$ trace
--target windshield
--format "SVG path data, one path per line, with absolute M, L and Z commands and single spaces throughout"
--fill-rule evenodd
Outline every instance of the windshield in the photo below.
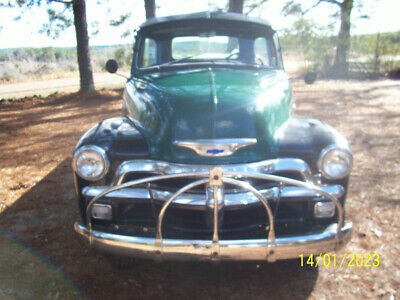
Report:
M 238 39 L 233 37 L 223 36 L 202 37 L 198 36 L 190 36 L 188 37 L 176 37 L 172 39 L 172 51 L 171 53 L 174 60 L 182 59 L 186 57 L 193 56 L 191 59 L 224 59 L 228 56 L 237 56 L 238 48 Z
M 213 32 L 205 32 L 196 35 L 170 36 L 164 36 L 144 37 L 139 48 L 138 63 L 138 68 L 147 68 L 155 66 L 163 66 L 192 63 L 202 63 L 206 62 L 236 64 L 247 64 L 263 66 L 273 68 L 278 67 L 277 57 L 274 42 L 272 37 L 262 36 L 254 36 L 248 37 L 244 36 L 224 35 L 220 35 Z

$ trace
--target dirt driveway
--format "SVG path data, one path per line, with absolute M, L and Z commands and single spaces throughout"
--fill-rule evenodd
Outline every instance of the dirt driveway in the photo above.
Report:
M 378 268 L 346 267 L 301 268 L 297 260 L 258 265 L 253 263 L 206 264 L 196 263 L 163 263 L 141 262 L 131 269 L 123 270 L 114 269 L 103 256 L 89 249 L 77 240 L 72 226 L 79 213 L 74 196 L 70 164 L 74 145 L 83 132 L 102 119 L 120 114 L 121 91 L 102 91 L 93 95 L 61 94 L 45 99 L 34 99 L 23 103 L 0 104 L 0 298 L 40 298 L 49 299 L 82 298 L 105 299 L 154 298 L 291 299 L 374 298 L 395 299 L 400 296 L 400 164 L 400 83 L 393 81 L 357 82 L 333 81 L 320 81 L 310 86 L 294 81 L 294 94 L 297 101 L 296 114 L 318 118 L 334 126 L 350 140 L 355 154 L 355 159 L 347 208 L 348 216 L 356 225 L 352 242 L 337 255 L 341 257 L 346 253 L 378 253 L 382 260 Z
M 4 83 L 0 84 L 0 99 L 17 98 L 36 95 L 47 96 L 56 92 L 75 92 L 79 90 L 79 74 L 74 77 L 53 79 L 52 79 L 12 83 Z M 94 81 L 96 89 L 108 88 L 109 89 L 114 89 L 123 87 L 126 81 L 124 77 L 106 73 L 93 73 Z M 125 73 L 123 74 L 126 76 L 129 74 Z

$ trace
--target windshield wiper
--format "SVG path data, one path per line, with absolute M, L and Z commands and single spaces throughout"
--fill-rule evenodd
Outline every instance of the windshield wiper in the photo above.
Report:
M 238 60 L 226 60 L 221 62 L 229 64 L 231 64 L 244 65 L 256 67 L 267 67 L 267 66 L 254 63 L 249 63 Z
M 217 60 L 213 59 L 206 62 L 214 64 L 216 63 L 233 64 L 239 65 L 248 66 L 259 68 L 271 68 L 271 67 L 254 63 L 248 63 L 238 60 L 225 59 L 219 60 Z M 158 65 L 155 65 L 148 68 L 156 68 L 158 69 L 167 66 L 185 61 L 198 56 L 203 55 L 201 54 L 194 54 L 196 55 L 192 55 L 181 58 L 176 60 L 172 60 Z
M 166 66 L 177 63 L 187 60 L 188 60 L 197 56 L 202 55 L 200 54 L 194 54 L 196 55 L 192 55 L 181 58 L 176 60 L 172 60 L 165 63 L 163 63 L 157 66 L 157 67 L 161 67 Z

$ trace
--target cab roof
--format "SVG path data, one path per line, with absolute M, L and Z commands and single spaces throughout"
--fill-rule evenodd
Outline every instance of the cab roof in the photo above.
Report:
M 269 29 L 272 29 L 270 23 L 265 20 L 258 18 L 250 17 L 242 14 L 236 13 L 212 12 L 198 12 L 200 13 L 185 14 L 154 18 L 148 20 L 141 25 L 140 24 L 140 29 L 150 29 L 154 27 L 173 25 L 185 23 L 194 23 L 212 21 L 227 21 L 228 23 L 235 22 L 242 23 L 243 25 L 248 24 L 259 25 L 269 27 Z

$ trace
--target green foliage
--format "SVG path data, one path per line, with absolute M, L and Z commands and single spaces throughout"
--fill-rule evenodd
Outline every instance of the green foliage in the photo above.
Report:
M 61 32 L 65 31 L 69 27 L 73 25 L 73 17 L 72 13 L 70 9 L 70 5 L 68 5 L 61 11 L 55 10 L 49 7 L 47 11 L 48 14 L 49 22 L 42 25 L 41 33 L 45 33 L 49 36 L 53 38 L 58 38 Z
M 364 34 L 366 35 L 354 36 L 351 40 L 351 52 L 352 56 L 359 55 L 359 54 L 366 55 L 374 54 L 376 48 L 377 42 L 377 34 Z M 379 45 L 378 49 L 379 55 L 400 55 L 400 31 L 398 32 L 393 32 L 381 33 L 379 39 Z
M 313 22 L 303 17 L 296 20 L 291 28 L 285 31 L 281 38 L 282 48 L 285 54 L 290 56 L 301 57 L 303 61 L 305 69 L 314 69 L 315 71 L 322 72 L 325 65 L 332 60 L 334 53 L 334 47 L 336 39 L 335 37 L 322 35 L 321 32 L 325 29 L 319 27 Z
M 53 77 L 58 77 L 71 72 L 75 72 L 78 70 L 76 56 L 76 49 L 72 48 L 54 48 L 49 47 L 45 48 L 29 48 L 7 49 L 0 50 L 0 64 L 2 72 L 0 74 L 0 81 L 15 81 L 41 78 L 46 76 Z
M 118 47 L 114 52 L 114 57 L 115 59 L 118 63 L 121 69 L 127 68 L 131 66 L 132 59 L 133 53 L 132 49 L 131 49 L 127 47 Z
M 283 51 L 285 56 L 301 58 L 304 62 L 303 70 L 314 69 L 319 72 L 323 72 L 326 64 L 332 65 L 336 48 L 336 37 L 323 34 L 323 31 L 319 31 L 316 26 L 308 21 L 303 19 L 296 22 L 291 30 L 287 30 L 280 36 Z M 378 59 L 381 65 L 380 72 L 385 73 L 396 68 L 400 67 L 400 32 L 388 32 L 380 34 L 378 49 Z M 349 60 L 352 61 L 371 63 L 375 61 L 375 57 L 377 45 L 377 34 L 365 34 L 350 37 L 350 45 Z
M 59 36 L 64 30 L 73 25 L 73 15 L 72 8 L 73 0 L 0 0 L 0 7 L 8 7 L 19 8 L 21 14 L 16 18 L 20 19 L 23 14 L 27 9 L 31 9 L 38 6 L 46 5 L 47 8 L 48 18 L 47 22 L 45 21 L 41 28 L 40 33 L 44 33 L 53 38 L 58 38 Z
M 118 20 L 111 20 L 109 24 L 111 25 L 109 26 L 117 27 L 123 24 L 130 18 L 131 14 L 132 13 L 126 13 L 128 14 L 121 15 Z
M 286 16 L 291 15 L 303 16 L 303 12 L 301 4 L 294 1 L 287 1 L 284 5 L 282 9 L 282 13 Z
M 255 10 L 257 10 L 261 8 L 264 4 L 268 2 L 268 0 L 244 0 L 244 10 L 243 8 L 244 14 L 248 15 L 249 14 Z
M 53 62 L 65 60 L 76 60 L 76 49 L 72 48 L 57 48 L 47 47 L 45 48 L 26 48 L 8 49 L 0 50 L 0 61 L 24 61 L 47 62 Z
M 76 75 L 78 71 L 76 48 L 29 48 L 7 49 L 0 49 L 0 82 L 24 81 L 45 78 L 55 78 Z M 131 61 L 133 52 L 131 46 L 125 45 L 117 46 L 99 46 L 91 47 L 91 57 L 94 72 L 103 72 L 106 61 L 111 58 L 117 58 L 119 65 L 120 63 L 121 70 L 125 71 L 130 70 Z
M 0 82 L 8 82 L 13 81 L 11 80 L 15 77 L 8 72 L 9 71 L 5 71 L 1 73 L 0 76 Z

